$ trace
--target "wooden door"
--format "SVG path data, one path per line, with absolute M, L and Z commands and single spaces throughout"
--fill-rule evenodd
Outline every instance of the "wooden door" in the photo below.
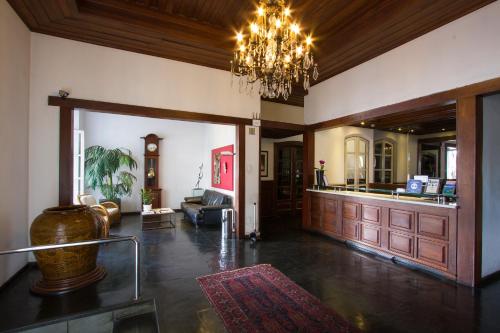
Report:
M 288 213 L 294 215 L 301 214 L 302 207 L 303 185 L 303 149 L 302 142 L 284 142 L 275 144 L 275 160 L 274 158 L 276 189 L 276 208 L 279 213 Z

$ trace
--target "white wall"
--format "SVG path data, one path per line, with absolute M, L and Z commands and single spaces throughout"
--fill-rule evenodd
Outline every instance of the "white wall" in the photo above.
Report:
M 101 145 L 107 148 L 116 148 L 120 147 L 130 149 L 134 158 L 138 164 L 138 168 L 132 172 L 137 178 L 131 197 L 123 197 L 122 202 L 122 211 L 127 212 L 136 212 L 141 210 L 140 190 L 144 185 L 144 140 L 140 138 L 152 133 L 164 139 L 160 141 L 160 188 L 162 188 L 162 207 L 180 208 L 180 204 L 185 196 L 191 196 L 191 191 L 197 181 L 198 167 L 203 163 L 204 177 L 199 185 L 205 189 L 210 187 L 210 172 L 211 168 L 210 153 L 211 149 L 235 143 L 235 127 L 230 125 L 219 125 L 128 116 L 81 111 L 81 123 L 80 127 L 85 133 L 85 147 L 96 145 Z M 102 197 L 98 190 L 94 192 L 89 189 L 87 191 L 95 193 L 98 198 Z M 234 191 L 226 194 L 234 195 Z
M 312 87 L 305 97 L 305 123 L 310 124 L 364 111 L 439 92 L 498 77 L 500 76 L 500 44 L 498 40 L 500 33 L 500 0 L 491 4 L 371 60 Z
M 0 85 L 0 149 L 2 156 L 0 167 L 0 249 L 6 249 L 24 247 L 28 244 L 28 135 L 29 91 L 30 51 L 30 32 L 5 0 L 1 0 L 0 5 L 0 72 L 1 76 Z M 27 254 L 0 256 L 0 286 L 27 263 Z
M 500 196 L 500 174 L 499 170 L 500 158 L 500 147 L 499 149 L 500 135 L 499 127 L 500 121 L 500 94 L 486 97 L 483 100 L 483 168 L 482 172 L 483 192 L 483 205 L 482 209 L 483 215 L 482 266 L 482 276 L 484 277 L 500 270 L 500 206 L 497 201 Z
M 260 113 L 260 98 L 239 93 L 237 87 L 232 88 L 228 72 L 150 56 L 33 33 L 32 32 L 30 103 L 30 151 L 29 155 L 30 171 L 30 183 L 29 214 L 30 220 L 46 207 L 58 204 L 58 171 L 59 121 L 58 108 L 47 106 L 47 96 L 56 94 L 60 88 L 69 89 L 72 98 L 77 98 L 172 109 L 251 118 L 252 113 Z M 246 146 L 246 152 L 258 158 L 258 146 Z
M 261 101 L 261 119 L 275 121 L 291 123 L 298 124 L 304 124 L 304 108 L 302 107 L 295 106 L 278 103 L 271 102 L 267 101 Z

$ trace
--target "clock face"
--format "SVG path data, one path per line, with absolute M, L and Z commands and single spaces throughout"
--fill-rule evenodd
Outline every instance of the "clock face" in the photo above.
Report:
M 150 143 L 147 145 L 147 149 L 149 152 L 153 152 L 156 151 L 157 147 L 158 146 L 154 143 Z

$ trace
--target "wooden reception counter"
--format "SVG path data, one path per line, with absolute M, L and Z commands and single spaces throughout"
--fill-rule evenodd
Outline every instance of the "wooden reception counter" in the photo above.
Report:
M 346 191 L 318 190 L 309 189 L 306 194 L 309 210 L 304 222 L 304 228 L 324 234 L 336 239 L 348 242 L 369 251 L 415 265 L 451 279 L 456 280 L 457 274 L 457 213 L 456 206 L 452 204 L 440 204 L 420 198 L 402 197 L 398 199 L 392 195 Z

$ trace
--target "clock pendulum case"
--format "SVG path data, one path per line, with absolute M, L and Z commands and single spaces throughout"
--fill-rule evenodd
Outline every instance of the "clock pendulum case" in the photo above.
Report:
M 145 137 L 141 138 L 145 140 L 144 169 L 144 188 L 150 190 L 153 198 L 152 203 L 152 208 L 161 208 L 161 188 L 159 188 L 159 142 L 163 139 L 154 134 L 149 134 Z

